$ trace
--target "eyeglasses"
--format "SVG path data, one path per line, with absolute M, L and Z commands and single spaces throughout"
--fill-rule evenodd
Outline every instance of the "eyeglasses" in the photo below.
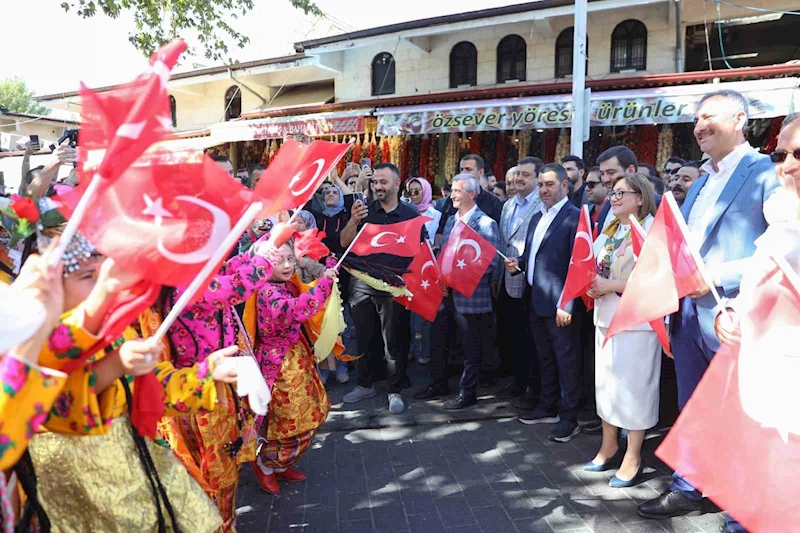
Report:
M 588 181 L 584 183 L 586 184 L 587 189 L 592 189 L 597 186 L 601 186 L 604 185 L 600 182 L 598 181 L 596 182 L 592 181 Z
M 800 161 L 800 149 L 789 152 L 782 150 L 776 150 L 770 154 L 770 158 L 773 163 L 780 163 L 784 162 L 789 154 L 792 154 L 796 160 Z
M 620 190 L 614 190 L 608 193 L 607 196 L 609 199 L 615 198 L 618 200 L 622 200 L 625 194 L 641 194 L 636 191 L 631 191 L 619 189 Z
M 663 173 L 666 174 L 671 174 L 673 175 L 678 173 L 681 167 L 674 167 L 676 168 L 668 169 L 665 168 Z

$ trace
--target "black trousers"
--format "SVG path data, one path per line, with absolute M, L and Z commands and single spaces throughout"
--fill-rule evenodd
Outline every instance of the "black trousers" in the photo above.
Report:
M 586 408 L 594 411 L 596 403 L 595 398 L 595 348 L 594 344 L 595 336 L 595 327 L 593 321 L 593 310 L 587 311 L 582 301 L 576 300 L 575 305 L 575 314 L 581 314 L 580 340 L 581 362 L 581 384 L 582 398 L 581 405 Z
M 372 386 L 375 366 L 383 362 L 393 362 L 395 367 L 395 375 L 389 379 L 388 393 L 399 393 L 402 388 L 410 386 L 408 375 L 408 358 L 410 342 L 410 316 L 407 310 L 392 300 L 392 296 L 369 296 L 362 298 L 355 304 L 351 303 L 351 310 L 355 326 L 358 346 L 362 350 L 361 357 L 358 361 L 359 385 L 368 388 Z M 376 343 L 371 342 L 375 331 L 379 331 L 382 338 L 382 350 L 378 349 Z M 404 325 L 404 321 L 409 323 Z M 404 341 L 403 336 L 407 337 Z
M 570 326 L 559 328 L 556 324 L 555 317 L 543 317 L 532 311 L 529 314 L 531 332 L 536 346 L 541 376 L 541 405 L 545 410 L 559 413 L 562 419 L 576 420 L 581 396 L 580 371 L 580 341 L 581 315 L 575 312 Z
M 469 397 L 474 397 L 481 373 L 482 361 L 491 357 L 493 351 L 494 317 L 492 313 L 470 314 L 462 314 L 456 309 L 450 296 L 446 301 L 445 309 L 440 309 L 432 326 L 431 367 L 432 379 L 434 386 L 447 387 L 447 349 L 453 337 L 460 336 L 464 355 L 463 370 L 460 382 L 460 388 L 463 395 Z
M 508 295 L 504 288 L 500 290 L 499 305 L 503 310 L 503 315 L 505 319 L 498 328 L 498 339 L 501 335 L 508 341 L 511 352 L 512 371 L 514 380 L 514 388 L 523 391 L 529 388 L 534 398 L 539 396 L 540 387 L 539 364 L 535 345 L 532 338 L 527 312 L 522 298 L 516 299 Z

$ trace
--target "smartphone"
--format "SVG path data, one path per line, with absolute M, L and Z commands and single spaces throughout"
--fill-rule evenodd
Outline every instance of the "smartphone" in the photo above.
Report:
M 33 134 L 29 136 L 29 144 L 33 149 L 35 151 L 39 151 L 40 147 L 39 136 L 37 135 L 33 135 Z
M 361 158 L 360 163 L 362 169 L 371 169 L 371 159 L 369 158 Z
M 366 205 L 366 199 L 364 193 L 359 192 L 355 192 L 354 194 L 353 192 L 354 198 L 354 203 L 360 203 L 364 205 Z

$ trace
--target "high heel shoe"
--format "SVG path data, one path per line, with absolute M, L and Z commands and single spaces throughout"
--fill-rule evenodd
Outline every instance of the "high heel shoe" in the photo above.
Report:
M 613 488 L 627 488 L 632 487 L 638 484 L 641 480 L 643 474 L 644 464 L 640 462 L 640 465 L 636 473 L 632 479 L 628 480 L 623 480 L 614 475 L 608 485 Z
M 596 464 L 590 461 L 584 466 L 583 470 L 590 472 L 603 472 L 620 466 L 624 455 L 622 448 L 620 447 L 614 455 L 604 463 Z

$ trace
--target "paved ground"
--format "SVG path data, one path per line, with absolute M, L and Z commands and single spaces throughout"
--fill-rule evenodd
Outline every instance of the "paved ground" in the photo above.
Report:
M 250 469 L 244 470 L 238 501 L 240 515 L 237 526 L 240 533 L 443 533 L 569 532 L 573 533 L 718 532 L 722 515 L 709 513 L 699 517 L 679 518 L 661 522 L 645 521 L 635 513 L 636 503 L 658 495 L 669 481 L 669 470 L 652 455 L 660 439 L 656 433 L 646 443 L 646 481 L 633 489 L 611 489 L 607 484 L 613 473 L 586 473 L 580 468 L 598 449 L 600 437 L 581 434 L 566 445 L 548 441 L 548 426 L 523 426 L 513 416 L 517 410 L 494 397 L 495 389 L 485 390 L 479 406 L 452 414 L 441 411 L 441 401 L 426 402 L 412 401 L 403 416 L 389 415 L 384 394 L 355 406 L 343 406 L 341 397 L 351 385 L 331 387 L 332 412 L 313 446 L 297 466 L 309 475 L 305 483 L 281 486 L 281 494 L 273 497 L 260 490 Z M 424 369 L 412 367 L 415 384 L 424 383 Z

